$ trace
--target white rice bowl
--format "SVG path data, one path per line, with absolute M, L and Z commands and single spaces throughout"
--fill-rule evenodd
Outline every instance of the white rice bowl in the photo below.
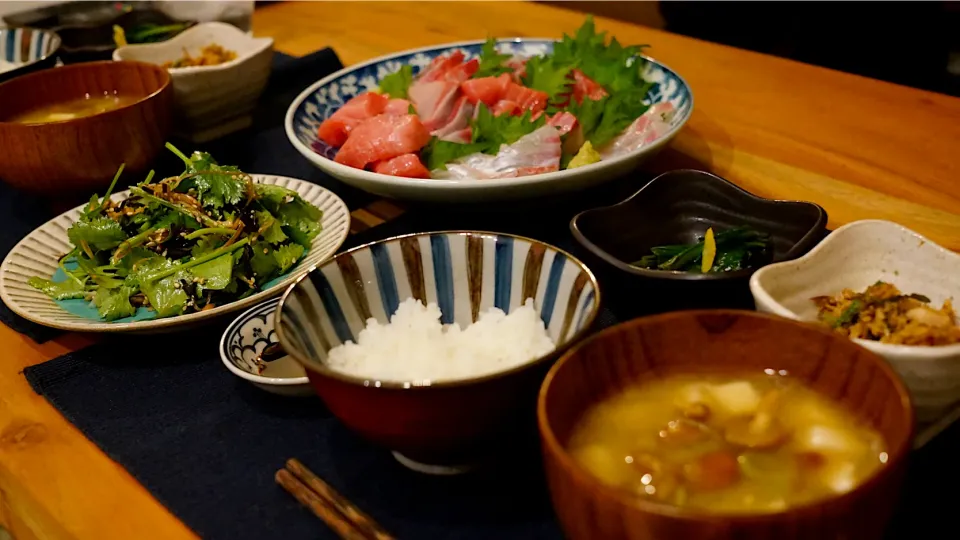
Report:
M 407 382 L 417 385 L 429 385 L 433 382 L 455 381 L 502 372 L 529 362 L 553 351 L 555 347 L 530 299 L 509 314 L 493 307 L 481 312 L 476 322 L 462 329 L 457 323 L 445 326 L 440 323 L 441 311 L 434 302 L 425 306 L 418 300 L 410 298 L 400 303 L 389 324 L 382 324 L 374 318 L 368 319 L 356 342 L 349 341 L 330 350 L 325 364 L 332 370 L 348 375 L 382 381 Z

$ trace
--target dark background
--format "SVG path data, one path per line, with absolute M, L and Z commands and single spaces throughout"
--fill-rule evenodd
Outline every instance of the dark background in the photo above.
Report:
M 558 6 L 649 26 L 705 40 L 783 57 L 864 76 L 960 97 L 960 2 L 935 1 L 891 2 L 750 2 L 698 1 L 620 2 L 576 1 L 572 2 L 547 2 Z M 955 67 L 950 71 L 951 53 Z

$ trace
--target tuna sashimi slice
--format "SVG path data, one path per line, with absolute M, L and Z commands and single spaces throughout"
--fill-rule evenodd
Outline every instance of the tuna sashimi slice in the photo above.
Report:
M 547 93 L 528 88 L 511 82 L 506 88 L 502 98 L 508 100 L 518 103 L 521 108 L 526 110 L 530 110 L 536 113 L 542 111 L 546 108 L 549 97 Z
M 557 129 L 551 126 L 543 126 L 510 145 L 502 145 L 497 154 L 493 155 L 480 153 L 472 154 L 446 164 L 446 170 L 435 170 L 432 175 L 434 178 L 455 179 L 486 179 L 509 178 L 555 171 L 559 170 L 561 154 L 561 141 Z
M 466 127 L 466 128 L 456 131 L 450 133 L 439 137 L 441 140 L 463 144 L 471 143 L 472 137 L 472 131 L 470 127 Z
M 671 102 L 663 102 L 653 106 L 638 118 L 619 135 L 598 150 L 603 159 L 626 154 L 648 145 L 665 135 L 671 128 L 669 120 L 675 109 Z
M 374 162 L 386 160 L 405 154 L 414 153 L 427 144 L 431 135 L 416 115 L 379 115 L 362 122 L 354 128 L 345 144 L 341 147 L 335 158 L 335 162 L 361 169 Z
M 488 107 L 492 107 L 503 98 L 508 85 L 513 84 L 510 75 L 505 73 L 497 77 L 485 77 L 473 79 L 464 82 L 459 86 L 471 103 L 475 105 L 479 102 L 485 103 Z
M 494 116 L 499 116 L 503 114 L 512 115 L 519 115 L 523 113 L 523 109 L 520 104 L 512 100 L 502 99 L 493 106 L 491 111 Z
M 410 86 L 408 94 L 419 115 L 430 131 L 442 126 L 453 111 L 459 88 L 459 84 L 445 81 L 432 81 L 434 82 L 418 83 Z
M 405 99 L 395 98 L 388 101 L 384 110 L 382 112 L 386 114 L 403 115 L 410 114 L 410 108 L 413 104 L 411 102 Z
M 340 147 L 345 143 L 351 130 L 364 120 L 381 114 L 387 106 L 389 101 L 387 97 L 373 92 L 367 92 L 357 96 L 350 100 L 323 122 L 318 129 L 318 135 L 320 139 L 334 147 Z
M 430 178 L 430 173 L 422 163 L 417 155 L 412 153 L 408 153 L 387 160 L 376 162 L 373 166 L 373 171 L 380 174 L 403 177 L 414 178 Z
M 584 142 L 583 129 L 575 115 L 566 111 L 561 111 L 548 118 L 547 124 L 556 127 L 561 135 L 566 135 L 563 144 L 563 151 L 570 154 L 576 154 Z
M 474 111 L 474 106 L 469 102 L 465 96 L 461 96 L 454 105 L 453 110 L 442 126 L 432 131 L 431 134 L 441 138 L 451 133 L 459 131 L 469 127 L 469 123 Z
M 547 124 L 556 127 L 561 135 L 567 134 L 571 131 L 578 125 L 578 121 L 575 115 L 567 111 L 560 111 L 547 119 Z
M 416 82 L 430 82 L 443 79 L 448 71 L 456 68 L 463 63 L 464 55 L 461 51 L 454 51 L 453 53 L 436 57 L 431 63 L 418 74 Z
M 591 79 L 579 69 L 573 69 L 572 73 L 574 80 L 572 95 L 574 100 L 578 103 L 582 103 L 584 98 L 588 98 L 594 100 L 598 100 L 608 95 L 604 88 L 599 84 Z

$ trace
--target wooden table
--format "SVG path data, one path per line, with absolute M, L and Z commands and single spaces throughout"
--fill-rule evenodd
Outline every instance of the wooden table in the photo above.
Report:
M 953 249 L 960 249 L 960 100 L 599 18 L 597 24 L 627 43 L 652 43 L 651 54 L 681 73 L 692 86 L 697 104 L 690 122 L 667 151 L 646 166 L 654 172 L 686 165 L 711 170 L 762 196 L 815 201 L 828 209 L 832 228 L 861 218 L 891 218 Z M 19 540 L 46 538 L 170 540 L 195 537 L 123 469 L 109 459 L 28 386 L 20 370 L 92 343 L 91 337 L 68 335 L 40 346 L 0 324 L 0 516 L 0 522 Z M 298 56 L 331 45 L 347 65 L 402 49 L 495 35 L 556 37 L 576 29 L 583 21 L 580 13 L 529 3 L 374 4 L 370 3 L 310 3 L 278 3 L 258 10 L 253 17 L 255 34 L 274 36 L 278 50 Z M 353 213 L 362 225 L 372 226 L 402 211 L 397 205 L 382 202 Z

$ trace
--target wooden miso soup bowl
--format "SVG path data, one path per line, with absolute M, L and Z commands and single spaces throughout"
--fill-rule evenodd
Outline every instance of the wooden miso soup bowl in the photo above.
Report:
M 55 196 L 104 191 L 122 163 L 127 174 L 145 173 L 162 149 L 171 128 L 173 99 L 169 73 L 159 66 L 138 62 L 103 61 L 77 64 L 50 69 L 16 78 L 0 85 L 0 180 L 22 190 Z M 135 97 L 135 102 L 103 113 L 64 121 L 38 124 L 25 124 L 8 121 L 20 114 L 42 107 L 90 96 L 99 96 L 106 92 Z
M 826 329 L 758 313 L 725 310 L 676 312 L 636 319 L 607 329 L 570 349 L 553 367 L 542 385 L 538 405 L 538 419 L 547 478 L 555 511 L 568 537 L 574 540 L 658 540 L 687 539 L 710 540 L 799 540 L 882 539 L 887 521 L 896 504 L 914 428 L 913 411 L 908 391 L 893 370 L 877 355 Z M 600 482 L 574 460 L 565 447 L 581 415 L 595 403 L 637 382 L 666 374 L 729 371 L 735 373 L 759 373 L 766 369 L 787 370 L 789 375 L 843 406 L 879 431 L 887 443 L 888 463 L 850 492 L 775 513 L 724 515 L 644 500 Z

